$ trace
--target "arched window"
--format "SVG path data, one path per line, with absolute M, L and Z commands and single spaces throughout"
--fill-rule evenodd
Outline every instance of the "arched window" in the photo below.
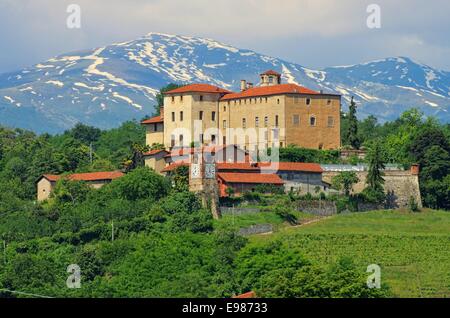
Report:
M 316 117 L 315 116 L 311 116 L 310 119 L 310 126 L 316 126 Z

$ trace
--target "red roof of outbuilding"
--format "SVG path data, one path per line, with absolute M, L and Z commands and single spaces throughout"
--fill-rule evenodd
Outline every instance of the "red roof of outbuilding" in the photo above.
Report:
M 165 150 L 161 149 L 154 149 L 156 150 L 151 150 L 143 154 L 145 156 L 149 156 L 153 155 L 163 152 L 169 153 Z
M 50 181 L 57 181 L 62 178 L 67 178 L 68 180 L 77 181 L 92 181 L 109 180 L 113 180 L 117 178 L 121 177 L 125 174 L 119 171 L 111 171 L 107 172 L 97 172 L 85 173 L 71 174 L 66 176 L 56 175 L 52 175 L 46 174 L 42 176 Z
M 169 172 L 173 171 L 178 168 L 184 166 L 188 167 L 189 165 L 189 163 L 185 162 L 175 162 L 177 163 L 173 163 L 167 166 L 163 169 L 162 168 L 161 172 Z
M 227 94 L 220 99 L 222 100 L 226 100 L 244 98 L 261 96 L 265 96 L 287 94 L 302 94 L 315 95 L 320 94 L 319 92 L 294 84 L 278 84 L 280 85 L 265 86 L 261 86 L 247 89 L 241 92 L 237 93 L 233 93 Z
M 219 171 L 222 170 L 242 170 L 259 171 L 259 168 L 255 165 L 252 164 L 248 162 L 242 163 L 236 163 L 232 162 L 228 163 L 229 162 L 222 162 L 224 163 L 219 163 L 217 164 L 217 168 Z
M 150 118 L 142 121 L 141 124 L 146 124 L 163 123 L 164 121 L 164 117 L 162 116 L 156 116 L 151 118 Z
M 191 92 L 212 93 L 219 93 L 226 94 L 231 92 L 229 91 L 213 85 L 207 84 L 191 84 L 176 89 L 165 92 L 164 94 L 174 94 Z
M 231 297 L 233 298 L 256 298 L 256 293 L 253 291 L 252 291 L 239 295 Z
M 218 177 L 228 183 L 240 183 L 263 184 L 276 184 L 280 185 L 284 184 L 283 180 L 279 176 L 275 174 L 271 174 L 249 173 L 227 173 L 219 172 Z

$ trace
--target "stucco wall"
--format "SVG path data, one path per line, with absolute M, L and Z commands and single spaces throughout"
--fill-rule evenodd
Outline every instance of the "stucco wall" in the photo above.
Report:
M 50 182 L 50 181 L 44 178 L 42 178 L 37 184 L 37 200 L 39 201 L 43 201 L 49 198 L 51 192 L 54 185 L 54 182 Z

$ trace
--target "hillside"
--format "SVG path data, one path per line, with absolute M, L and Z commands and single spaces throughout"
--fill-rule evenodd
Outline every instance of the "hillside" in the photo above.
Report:
M 317 222 L 294 228 L 284 228 L 272 235 L 260 235 L 252 237 L 250 245 L 246 248 L 267 246 L 276 241 L 281 241 L 292 249 L 300 251 L 309 258 L 322 263 L 330 263 L 341 257 L 351 257 L 363 272 L 371 264 L 378 264 L 381 268 L 381 280 L 391 288 L 394 297 L 450 297 L 450 254 L 446 252 L 450 243 L 450 214 L 446 212 L 433 211 L 429 210 L 421 213 L 415 213 L 396 211 L 379 211 L 337 215 Z
M 406 109 L 417 106 L 427 115 L 433 115 L 445 122 L 450 121 L 448 110 L 450 106 L 449 88 L 450 84 L 450 73 L 437 70 L 404 57 L 390 58 L 349 66 L 331 67 L 320 70 L 313 70 L 300 65 L 245 49 L 241 49 L 213 40 L 194 37 L 150 33 L 139 39 L 94 49 L 64 54 L 19 71 L 0 75 L 0 124 L 29 129 L 39 133 L 44 132 L 55 133 L 73 127 L 78 121 L 105 129 L 119 126 L 123 122 L 130 119 L 139 119 L 154 112 L 155 92 L 170 82 L 180 83 L 205 82 L 237 91 L 241 78 L 258 83 L 258 73 L 268 69 L 275 69 L 282 73 L 284 82 L 296 83 L 318 90 L 342 94 L 344 107 L 353 94 L 360 105 L 359 112 L 361 118 L 373 114 L 381 121 L 395 119 Z

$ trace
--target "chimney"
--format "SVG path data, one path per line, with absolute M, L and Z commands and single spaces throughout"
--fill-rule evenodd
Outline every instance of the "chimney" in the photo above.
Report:
M 253 83 L 247 83 L 247 89 L 253 88 Z
M 420 168 L 419 164 L 413 164 L 411 167 L 411 174 L 414 175 L 419 175 L 420 169 Z
M 241 80 L 241 91 L 245 91 L 247 88 L 247 84 L 246 80 Z

